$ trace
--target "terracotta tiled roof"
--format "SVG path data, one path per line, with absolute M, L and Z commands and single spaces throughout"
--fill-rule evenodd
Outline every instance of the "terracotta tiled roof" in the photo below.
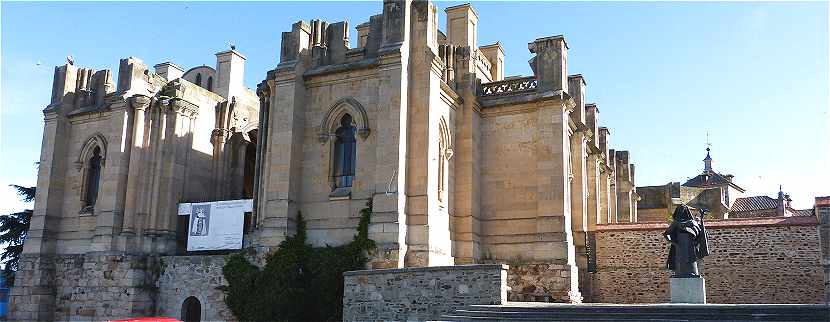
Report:
M 806 216 L 813 216 L 813 209 L 804 209 L 798 210 L 790 208 L 788 210 L 791 212 L 793 216 L 801 217 Z
M 815 202 L 817 206 L 830 206 L 830 196 L 826 196 L 824 197 L 817 197 L 815 198 Z
M 727 184 L 743 192 L 745 190 L 733 183 L 723 175 L 718 173 L 714 171 L 707 171 L 699 175 L 690 179 L 683 184 L 683 186 L 692 187 L 706 187 L 719 186 Z
M 773 209 L 777 208 L 778 200 L 771 198 L 767 196 L 755 196 L 751 197 L 747 197 L 737 198 L 731 207 L 730 212 L 743 211 L 753 211 Z

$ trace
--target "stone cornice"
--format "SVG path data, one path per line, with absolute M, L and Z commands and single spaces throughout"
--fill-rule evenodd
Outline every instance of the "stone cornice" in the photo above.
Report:
M 567 93 L 561 90 L 556 90 L 554 91 L 546 91 L 544 92 L 530 91 L 519 94 L 507 96 L 487 97 L 479 97 L 478 99 L 483 109 L 499 106 L 540 102 L 554 100 L 559 100 L 564 101 L 568 111 L 572 110 L 574 105 L 573 101 Z
M 319 76 L 342 72 L 347 72 L 357 70 L 372 68 L 378 66 L 379 60 L 376 58 L 369 58 L 354 62 L 350 62 L 334 65 L 325 65 L 313 68 L 307 71 L 303 74 L 304 80 L 315 76 Z
M 440 79 L 446 66 L 439 56 L 435 54 L 435 53 L 428 49 L 426 52 L 426 60 L 430 62 L 431 72 L 437 75 Z
M 274 79 L 269 79 L 269 82 L 273 81 L 275 87 L 278 86 L 283 86 L 287 84 L 292 85 L 296 84 L 296 73 L 292 70 L 290 71 L 280 72 L 276 74 Z
M 528 44 L 528 48 L 531 53 L 538 53 L 547 49 L 552 46 L 558 41 L 562 41 L 564 44 L 566 49 L 570 49 L 566 42 L 563 35 L 558 35 L 554 36 L 534 39 L 534 41 Z
M 163 101 L 162 104 L 167 103 L 165 104 L 169 109 L 166 111 L 172 112 L 189 117 L 195 117 L 198 113 L 199 109 L 198 105 L 192 103 L 181 98 L 175 97 L 171 98 L 166 102 Z
M 452 100 L 455 105 L 460 105 L 464 103 L 464 102 L 463 98 L 456 93 L 451 87 L 444 82 L 439 80 L 439 84 L 443 94 Z
M 267 71 L 265 81 L 274 80 L 276 79 L 277 70 L 276 69 L 272 69 L 272 70 Z
M 264 80 L 258 84 L 257 87 L 256 92 L 257 96 L 261 99 L 266 98 L 264 99 L 270 98 L 271 94 L 271 89 L 269 84 L 267 80 Z
M 381 69 L 396 67 L 399 67 L 404 61 L 404 55 L 399 47 L 393 48 L 386 48 L 388 49 L 381 48 L 378 53 L 377 60 L 378 58 L 378 64 Z
M 137 94 L 127 99 L 131 107 L 137 110 L 143 110 L 147 109 L 150 105 L 152 98 L 148 96 L 144 95 Z
M 337 84 L 350 84 L 350 83 L 362 81 L 370 79 L 375 79 L 379 77 L 375 70 L 371 69 L 357 69 L 359 70 L 354 70 L 338 75 L 329 74 L 305 78 L 304 81 L 307 88 L 332 85 Z
M 280 73 L 285 72 L 294 71 L 297 66 L 299 62 L 299 60 L 292 60 L 290 61 L 280 62 L 274 70 L 276 73 Z

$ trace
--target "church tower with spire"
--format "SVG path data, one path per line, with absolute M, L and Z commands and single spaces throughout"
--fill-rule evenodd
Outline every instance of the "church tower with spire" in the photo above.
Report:
M 711 145 L 708 141 L 707 135 L 707 142 L 706 155 L 704 159 L 704 169 L 700 174 L 686 181 L 681 185 L 687 189 L 686 195 L 696 195 L 687 203 L 695 207 L 701 207 L 707 209 L 711 214 L 717 218 L 722 218 L 724 214 L 728 212 L 736 197 L 746 190 L 733 182 L 734 175 L 728 174 L 722 174 L 714 170 L 713 165 L 713 159 L 711 155 Z
M 712 170 L 712 159 L 710 155 L 710 148 L 708 147 L 707 146 L 706 151 L 707 151 L 706 156 L 703 160 L 704 162 L 704 173 L 711 172 Z

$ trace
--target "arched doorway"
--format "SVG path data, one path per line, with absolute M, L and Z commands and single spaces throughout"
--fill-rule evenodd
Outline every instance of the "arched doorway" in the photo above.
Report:
M 250 141 L 245 146 L 243 172 L 243 198 L 248 199 L 253 198 L 256 166 L 256 159 L 257 141 L 258 129 L 253 129 L 248 134 Z
M 195 297 L 191 296 L 186 298 L 182 305 L 182 309 L 181 320 L 184 322 L 201 322 L 201 306 L 200 301 Z

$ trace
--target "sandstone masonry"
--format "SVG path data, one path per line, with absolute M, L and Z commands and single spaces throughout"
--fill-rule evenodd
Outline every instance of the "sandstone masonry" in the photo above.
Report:
M 599 104 L 591 103 L 585 76 L 568 72 L 568 44 L 562 34 L 527 39 L 532 75 L 505 77 L 505 53 L 500 44 L 478 44 L 479 13 L 468 4 L 444 8 L 446 25 L 439 29 L 439 7 L 428 1 L 384 0 L 378 13 L 356 27 L 357 37 L 350 36 L 349 22 L 297 21 L 281 35 L 279 63 L 263 75 L 254 92 L 243 84 L 246 57 L 234 48 L 216 53 L 214 67 L 198 66 L 185 70 L 168 61 L 150 67 L 135 56 L 120 60 L 118 70 L 94 70 L 69 64 L 56 67 L 50 104 L 43 110 L 45 123 L 32 225 L 23 253 L 26 264 L 20 272 L 19 287 L 12 292 L 12 319 L 112 319 L 159 314 L 178 316 L 185 298 L 198 300 L 205 318 L 230 319 L 221 302 L 221 258 L 188 256 L 186 251 L 188 220 L 176 214 L 178 203 L 250 198 L 254 204 L 245 221 L 244 246 L 265 255 L 296 232 L 297 213 L 305 215 L 309 242 L 316 246 L 340 245 L 351 240 L 366 202 L 373 204 L 368 236 L 379 245 L 367 268 L 412 268 L 484 263 L 513 264 L 513 297 L 546 301 L 580 302 L 590 286 L 588 275 L 593 234 L 599 224 L 636 221 L 637 198 L 630 152 L 611 148 L 609 127 L 600 126 Z M 107 301 L 91 298 L 88 287 L 113 297 Z M 126 276 L 114 282 L 105 282 L 113 276 Z M 74 273 L 85 264 L 91 271 Z

